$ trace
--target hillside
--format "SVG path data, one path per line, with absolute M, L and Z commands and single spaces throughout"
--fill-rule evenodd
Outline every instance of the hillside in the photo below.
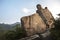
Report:
M 20 24 L 20 22 L 17 22 L 13 24 L 8 24 L 0 23 L 0 30 L 8 30 L 12 29 L 15 25 Z

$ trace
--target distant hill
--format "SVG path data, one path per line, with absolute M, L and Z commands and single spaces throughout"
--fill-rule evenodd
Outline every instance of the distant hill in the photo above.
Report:
M 14 26 L 21 23 L 19 22 L 15 22 L 17 23 L 11 24 L 11 26 Z
M 0 30 L 8 30 L 13 29 L 11 28 L 18 24 L 20 24 L 20 22 L 17 22 L 13 24 L 8 24 L 0 23 Z

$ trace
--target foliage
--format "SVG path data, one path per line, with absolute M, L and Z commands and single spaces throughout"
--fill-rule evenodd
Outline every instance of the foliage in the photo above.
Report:
M 55 28 L 53 29 L 51 29 L 51 33 L 52 37 L 53 40 L 60 40 L 60 19 L 59 17 L 56 21 L 55 19 Z
M 16 40 L 21 38 L 25 36 L 22 30 L 21 29 L 20 25 L 18 24 L 16 25 L 15 25 L 13 29 L 15 30 L 8 30 L 0 33 L 0 40 Z

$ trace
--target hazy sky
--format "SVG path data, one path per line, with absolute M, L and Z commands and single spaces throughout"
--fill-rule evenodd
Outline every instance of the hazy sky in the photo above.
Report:
M 60 13 L 60 0 L 0 0 L 0 23 L 6 23 L 11 24 L 16 22 L 20 22 L 20 18 L 27 15 L 31 15 L 31 14 L 35 13 L 36 9 L 36 5 L 39 4 L 41 4 L 43 8 L 46 6 L 47 6 L 49 10 L 50 10 L 54 17 L 55 18 L 56 18 L 58 13 Z

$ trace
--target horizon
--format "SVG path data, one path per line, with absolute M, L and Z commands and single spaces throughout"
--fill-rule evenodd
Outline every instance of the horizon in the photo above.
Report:
M 52 14 L 54 18 L 59 17 L 56 15 L 60 13 L 60 0 L 45 0 L 47 1 L 43 0 L 23 0 L 25 1 L 21 0 L 0 0 L 0 23 L 11 24 L 18 22 L 20 22 L 20 18 L 24 16 L 27 16 L 35 13 L 36 11 L 36 6 L 37 4 L 41 4 L 43 8 L 46 7 L 48 7 L 49 10 Z

